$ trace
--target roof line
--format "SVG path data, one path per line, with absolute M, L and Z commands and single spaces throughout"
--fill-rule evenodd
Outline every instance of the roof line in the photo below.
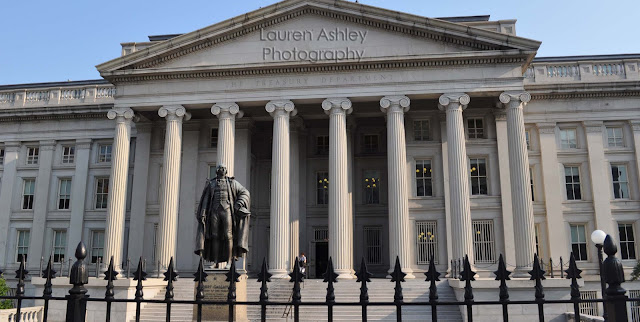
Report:
M 99 85 L 110 84 L 107 80 L 103 79 L 94 79 L 92 80 L 68 81 L 50 82 L 32 83 L 14 84 L 0 85 L 0 90 L 19 89 L 35 88 L 52 87 L 67 87 L 76 86 L 95 85 Z
M 617 54 L 595 55 L 588 55 L 566 56 L 557 56 L 541 57 L 537 57 L 533 59 L 533 63 L 540 62 L 564 62 L 575 61 L 598 60 L 609 60 L 632 59 L 640 59 L 640 53 L 634 53 L 630 54 Z

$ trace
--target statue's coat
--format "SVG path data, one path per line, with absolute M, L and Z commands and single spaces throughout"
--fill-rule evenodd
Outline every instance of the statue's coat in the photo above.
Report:
M 220 247 L 218 253 L 218 258 L 214 258 L 213 243 L 214 233 L 210 224 L 210 218 L 214 215 L 213 210 L 213 196 L 216 185 L 216 178 L 207 181 L 201 197 L 196 215 L 198 221 L 198 225 L 196 238 L 195 253 L 198 254 L 201 250 L 204 259 L 209 261 L 224 262 L 228 260 L 228 252 L 224 242 L 218 243 Z M 232 177 L 227 177 L 231 208 L 233 245 L 233 256 L 239 257 L 248 252 L 248 243 L 250 211 L 250 192 L 245 188 Z M 224 234 L 219 233 L 217 238 L 225 238 Z

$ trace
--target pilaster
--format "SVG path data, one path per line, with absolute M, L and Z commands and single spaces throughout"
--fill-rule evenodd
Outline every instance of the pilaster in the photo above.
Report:
M 129 223 L 129 232 L 128 255 L 132 263 L 135 263 L 143 253 L 144 237 L 147 201 L 149 170 L 151 131 L 151 123 L 136 123 L 136 140 L 134 160 L 131 206 L 131 211 Z
M 509 165 L 512 207 L 513 215 L 513 229 L 515 240 L 515 256 L 516 262 L 515 277 L 524 277 L 528 276 L 527 272 L 531 270 L 535 251 L 535 230 L 530 185 L 529 163 L 526 142 L 523 111 L 524 105 L 530 101 L 531 97 L 528 92 L 504 92 L 499 96 L 500 102 L 504 104 L 506 109 L 509 158 Z
M 554 122 L 536 124 L 539 133 L 541 160 L 541 165 L 544 188 L 545 207 L 547 228 L 549 239 L 550 258 L 555 262 L 559 263 L 559 258 L 562 257 L 566 261 L 569 257 L 569 239 L 567 238 L 566 225 L 562 208 L 563 197 L 564 195 L 561 178 L 564 178 L 559 171 L 560 167 L 557 156 L 557 147 L 555 134 L 556 124 Z
M 614 224 L 611 212 L 611 204 L 610 202 L 612 194 L 611 189 L 611 181 L 610 168 L 605 159 L 603 136 L 603 129 L 604 125 L 602 121 L 585 121 L 583 124 L 586 133 L 589 165 L 591 184 L 591 190 L 593 194 L 594 217 L 596 228 L 604 231 L 608 234 L 615 235 L 617 231 L 617 226 L 614 230 Z
M 448 169 L 451 221 L 451 234 L 457 238 L 451 238 L 452 242 L 452 260 L 463 259 L 466 254 L 469 258 L 470 263 L 474 263 L 472 225 L 470 212 L 469 173 L 469 168 L 467 162 L 466 142 L 462 112 L 466 108 L 470 101 L 470 97 L 466 94 L 462 93 L 454 93 L 450 94 L 443 94 L 439 99 L 439 109 L 446 111 L 447 160 Z
M 329 255 L 333 260 L 335 270 L 339 278 L 354 278 L 353 261 L 350 251 L 353 247 L 353 227 L 351 205 L 349 201 L 348 178 L 347 136 L 346 123 L 346 115 L 352 111 L 352 105 L 350 100 L 346 98 L 328 98 L 323 101 L 322 108 L 330 118 L 329 135 L 329 216 L 328 220 L 329 228 Z
M 633 136 L 634 148 L 636 164 L 635 163 L 636 169 L 636 186 L 640 188 L 640 119 L 638 120 L 630 120 L 629 122 L 632 130 Z
M 448 151 L 448 143 L 446 121 L 446 114 L 440 111 L 439 115 L 442 153 L 442 162 L 443 182 L 445 209 L 445 218 L 446 232 L 447 236 L 452 236 L 452 232 L 451 205 L 450 206 L 451 201 L 449 191 L 450 191 L 449 174 Z M 447 238 L 446 242 L 448 274 L 450 274 L 452 269 L 451 264 L 451 260 L 454 259 L 452 249 L 452 239 Z
M 180 197 L 178 223 L 178 232 L 177 245 L 181 245 L 181 249 L 176 256 L 177 269 L 185 271 L 192 270 L 197 267 L 199 258 L 195 255 L 193 251 L 181 251 L 187 250 L 194 244 L 193 236 L 196 236 L 196 227 L 195 223 L 196 205 L 200 197 L 200 191 L 197 191 L 197 184 L 203 182 L 202 178 L 197 178 L 198 160 L 198 140 L 200 132 L 199 124 L 189 124 L 183 127 L 183 138 L 180 189 L 179 194 Z
M 66 254 L 65 258 L 72 258 L 78 244 L 82 239 L 86 198 L 86 192 L 88 181 L 88 172 L 90 160 L 92 139 L 77 139 L 75 146 L 75 171 L 72 180 L 70 207 L 71 212 L 70 216 Z
M 411 252 L 411 228 L 409 224 L 409 217 L 408 200 L 409 190 L 408 175 L 406 163 L 406 140 L 404 122 L 404 113 L 410 109 L 410 99 L 405 96 L 385 96 L 380 101 L 381 110 L 387 114 L 387 148 L 389 192 L 389 208 L 390 266 L 389 272 L 393 272 L 396 256 L 399 257 L 403 272 L 407 274 L 405 278 L 415 278 L 411 267 L 415 257 Z
M 37 259 L 30 261 L 28 266 L 34 269 L 38 267 L 39 261 L 43 256 L 44 246 L 44 239 L 46 228 L 47 213 L 49 209 L 49 197 L 51 184 L 51 177 L 53 161 L 53 155 L 56 142 L 53 140 L 48 140 L 44 141 L 40 141 L 39 147 L 40 151 L 39 156 L 39 165 L 38 174 L 36 180 L 35 198 L 34 203 L 33 218 L 29 251 L 30 258 Z
M 229 176 L 234 176 L 235 146 L 235 120 L 242 117 L 243 113 L 237 104 L 232 102 L 224 102 L 214 104 L 211 109 L 211 113 L 217 116 L 219 120 L 217 150 L 217 165 L 224 164 L 227 168 L 227 172 Z
M 270 229 L 269 270 L 273 278 L 288 278 L 288 272 L 291 266 L 290 259 L 290 206 L 289 202 L 290 194 L 290 128 L 289 120 L 290 116 L 294 116 L 296 112 L 293 102 L 286 100 L 280 100 L 278 101 L 272 101 L 266 104 L 266 111 L 270 113 L 274 119 L 273 132 L 272 159 L 271 184 Z
M 3 172 L 0 191 L 0 267 L 6 267 L 6 263 L 14 263 L 7 258 L 11 253 L 7 254 L 8 245 L 7 240 L 9 235 L 9 224 L 13 208 L 11 203 L 13 194 L 13 190 L 16 185 L 16 171 L 20 147 L 20 142 L 5 142 L 5 152 Z
M 160 108 L 158 112 L 159 116 L 166 119 L 166 127 L 162 174 L 162 192 L 160 198 L 160 209 L 159 213 L 160 217 L 158 241 L 159 241 L 156 260 L 160 262 L 160 270 L 166 270 L 171 258 L 175 258 L 176 252 L 179 198 L 180 194 L 179 188 L 180 184 L 182 136 L 182 122 L 190 119 L 191 116 L 182 105 L 168 105 Z
M 106 268 L 112 255 L 113 257 L 115 270 L 119 272 L 122 261 L 126 205 L 126 194 L 128 175 L 130 145 L 131 125 L 134 114 L 133 110 L 129 108 L 114 108 L 107 113 L 108 118 L 115 121 L 115 133 L 113 142 L 112 161 L 109 183 L 109 192 L 107 204 L 107 213 L 104 250 L 104 268 Z

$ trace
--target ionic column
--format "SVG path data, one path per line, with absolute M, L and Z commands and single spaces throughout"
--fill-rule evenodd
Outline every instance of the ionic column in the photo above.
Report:
M 114 108 L 107 113 L 107 117 L 116 122 L 113 144 L 111 172 L 110 173 L 105 236 L 104 259 L 104 267 L 108 266 L 111 256 L 113 256 L 115 270 L 119 272 L 120 268 L 123 247 L 126 205 L 126 194 L 129 163 L 130 141 L 131 124 L 134 116 L 134 111 L 129 108 Z
M 513 229 L 515 240 L 515 252 L 516 266 L 514 276 L 527 276 L 527 272 L 532 268 L 533 255 L 535 251 L 535 231 L 532 202 L 531 198 L 529 164 L 526 142 L 523 112 L 523 106 L 532 99 L 528 92 L 504 92 L 498 97 L 504 105 L 507 113 L 507 133 L 508 141 L 510 178 L 513 219 Z
M 14 188 L 19 189 L 16 183 L 17 164 L 20 152 L 21 143 L 17 141 L 5 142 L 5 153 L 2 179 L 0 185 L 0 267 L 6 267 L 7 263 L 14 264 L 16 259 L 10 255 L 7 261 L 7 252 L 13 254 L 8 242 L 9 236 L 10 219 L 12 211 L 11 203 L 14 191 Z M 22 187 L 22 182 L 19 186 Z
M 216 103 L 211 108 L 211 113 L 217 116 L 219 120 L 217 150 L 217 164 L 226 164 L 228 176 L 234 176 L 235 137 L 235 117 L 241 118 L 243 116 L 243 112 L 239 110 L 239 106 L 235 103 L 231 102 L 226 102 L 222 103 Z
M 290 206 L 289 202 L 290 184 L 290 143 L 289 118 L 296 114 L 293 102 L 286 100 L 280 101 L 272 101 L 266 104 L 266 109 L 274 119 L 273 131 L 271 186 L 270 225 L 269 271 L 273 278 L 288 278 L 288 271 L 291 266 L 289 261 L 290 241 Z
M 403 272 L 407 274 L 406 278 L 414 278 L 411 267 L 413 256 L 411 252 L 411 228 L 409 224 L 409 213 L 408 204 L 409 188 L 406 161 L 406 143 L 404 121 L 404 113 L 408 111 L 410 106 L 410 99 L 405 96 L 387 96 L 382 98 L 380 102 L 381 110 L 387 114 L 387 142 L 389 197 L 389 211 L 390 267 L 389 272 L 393 272 L 396 256 L 399 257 Z
M 346 114 L 351 112 L 351 101 L 346 98 L 329 98 L 323 101 L 322 106 L 325 112 L 330 118 L 329 141 L 329 189 L 328 222 L 329 244 L 329 255 L 332 259 L 338 278 L 345 278 L 349 279 L 354 277 L 351 253 L 353 246 L 353 230 L 351 216 L 351 205 L 349 201 L 348 180 L 347 134 L 346 129 Z
M 158 256 L 156 260 L 160 262 L 160 268 L 166 271 L 171 258 L 176 256 L 178 215 L 180 172 L 181 168 L 182 126 L 183 120 L 189 120 L 191 116 L 182 105 L 170 105 L 161 107 L 158 112 L 159 116 L 166 118 L 166 126 L 162 180 L 163 188 L 160 201 L 160 208 L 159 215 L 160 219 L 158 241 L 159 241 Z
M 439 108 L 446 111 L 447 155 L 449 174 L 449 193 L 451 220 L 452 244 L 452 260 L 463 259 L 466 254 L 469 258 L 469 262 L 473 265 L 474 261 L 472 226 L 470 211 L 469 174 L 469 169 L 467 161 L 466 142 L 462 112 L 466 108 L 470 101 L 470 97 L 466 94 L 462 93 L 446 94 L 439 97 Z

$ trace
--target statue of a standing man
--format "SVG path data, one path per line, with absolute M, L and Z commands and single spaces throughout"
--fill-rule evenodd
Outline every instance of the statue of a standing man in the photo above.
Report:
M 250 210 L 250 192 L 232 177 L 227 177 L 227 170 L 225 164 L 219 164 L 216 170 L 216 178 L 210 179 L 203 191 L 196 216 L 198 221 L 195 252 L 198 255 L 202 255 L 205 260 L 214 262 L 217 268 L 219 262 L 227 262 L 226 269 L 230 267 L 232 261 L 248 252 L 248 241 Z

